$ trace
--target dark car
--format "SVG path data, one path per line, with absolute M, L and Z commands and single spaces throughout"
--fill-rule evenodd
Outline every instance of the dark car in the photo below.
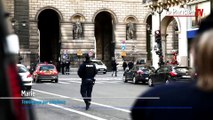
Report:
M 148 85 L 151 86 L 158 84 L 162 84 L 176 82 L 187 82 L 192 80 L 192 76 L 191 78 L 192 72 L 192 68 L 188 67 L 181 67 L 175 66 L 177 67 L 171 66 L 161 66 L 161 67 L 157 69 L 154 73 L 151 74 L 148 82 Z
M 38 64 L 35 71 L 34 70 L 33 76 L 33 80 L 38 83 L 42 81 L 40 80 L 48 80 L 55 81 L 57 84 L 58 80 L 58 72 L 55 66 L 56 65 L 50 64 L 45 63 L 43 64 Z
M 133 69 L 128 70 L 128 69 L 124 72 L 123 77 L 124 82 L 126 82 L 131 81 L 135 84 L 139 82 L 145 83 L 148 82 L 150 74 L 153 70 L 155 68 L 145 66 L 143 65 L 137 65 L 132 68 Z

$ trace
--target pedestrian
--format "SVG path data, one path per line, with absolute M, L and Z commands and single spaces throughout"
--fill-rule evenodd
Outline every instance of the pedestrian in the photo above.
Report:
M 64 70 L 65 64 L 64 60 L 62 60 L 61 65 L 62 74 L 64 75 Z
M 88 110 L 90 106 L 91 102 L 91 100 L 93 85 L 95 84 L 95 80 L 94 78 L 97 73 L 96 67 L 95 66 L 90 60 L 90 58 L 88 54 L 86 56 L 85 54 L 85 59 L 86 59 L 83 64 L 81 64 L 78 70 L 78 74 L 79 76 L 82 80 L 80 92 L 83 98 L 86 105 L 86 110 Z
M 192 82 L 184 83 L 176 83 L 168 85 L 165 85 L 154 88 L 143 94 L 139 97 L 142 98 L 148 97 L 151 98 L 149 99 L 137 99 L 131 111 L 131 116 L 133 120 L 212 120 L 213 118 L 212 114 L 213 114 L 213 67 L 213 54 L 212 56 L 213 50 L 213 23 L 212 25 L 213 17 L 213 12 L 209 16 L 202 21 L 192 48 L 193 60 L 193 66 L 197 75 L 197 79 L 193 80 Z M 158 97 L 155 99 L 150 97 Z
M 65 65 L 66 67 L 66 71 L 65 69 L 66 74 L 69 74 L 70 70 L 69 72 L 70 68 L 70 60 L 67 60 Z
M 126 61 L 124 61 L 122 66 L 124 71 L 126 70 L 127 65 Z
M 113 59 L 112 64 L 112 77 L 115 73 L 115 77 L 117 77 L 117 66 L 118 64 L 115 59 L 114 61 Z
M 134 64 L 131 60 L 130 62 L 129 60 L 128 65 L 129 70 L 133 68 L 134 66 Z

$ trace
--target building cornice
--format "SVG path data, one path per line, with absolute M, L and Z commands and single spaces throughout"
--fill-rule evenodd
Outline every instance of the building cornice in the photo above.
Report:
M 208 0 L 199 0 L 195 1 L 192 1 L 186 4 L 188 5 L 192 5 L 204 2 L 211 2 Z

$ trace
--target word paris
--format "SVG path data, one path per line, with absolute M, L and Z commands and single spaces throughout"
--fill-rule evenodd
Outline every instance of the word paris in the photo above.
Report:
M 186 8 L 176 9 L 178 8 L 174 9 L 168 9 L 170 10 L 166 12 L 166 16 L 182 17 L 202 17 L 204 12 L 204 9 L 200 9 L 197 7 L 196 6 L 195 10 L 185 9 Z

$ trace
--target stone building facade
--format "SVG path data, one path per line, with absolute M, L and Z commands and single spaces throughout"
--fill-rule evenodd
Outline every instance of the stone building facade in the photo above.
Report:
M 52 56 L 53 61 L 61 60 L 63 58 L 62 54 L 76 54 L 79 50 L 83 53 L 87 53 L 92 50 L 96 56 L 100 56 L 103 51 L 111 50 L 108 49 L 106 44 L 109 44 L 108 47 L 114 46 L 114 53 L 107 52 L 105 52 L 106 55 L 102 56 L 102 60 L 106 57 L 108 61 L 112 59 L 109 57 L 116 57 L 115 58 L 120 62 L 122 61 L 121 54 L 121 45 L 123 40 L 127 41 L 125 43 L 126 47 L 125 52 L 127 53 L 127 57 L 134 57 L 134 59 L 147 57 L 146 44 L 146 19 L 150 12 L 148 8 L 143 6 L 142 2 L 138 0 L 131 1 L 129 0 L 17 0 L 15 1 L 11 0 L 7 0 L 6 4 L 11 15 L 11 22 L 18 22 L 18 36 L 19 34 L 21 48 L 20 53 L 23 58 L 24 64 L 30 64 L 30 62 L 36 61 L 41 51 L 41 32 L 39 29 L 39 16 L 41 16 L 42 12 L 46 10 L 50 10 L 55 12 L 57 14 L 59 22 L 59 33 L 55 45 L 50 48 L 52 49 L 58 47 L 57 51 L 53 51 L 56 55 L 58 52 L 62 55 L 56 56 L 58 55 Z M 103 43 L 102 47 L 106 47 L 107 48 L 98 48 L 100 41 L 97 40 L 99 36 L 95 34 L 96 24 L 97 23 L 96 18 L 100 13 L 108 14 L 112 20 L 112 31 L 111 41 L 107 43 Z M 83 37 L 79 39 L 73 39 L 73 25 L 77 19 L 79 19 L 82 24 L 83 28 Z M 136 38 L 131 40 L 127 40 L 126 39 L 126 25 L 129 21 L 133 21 L 136 27 Z M 102 52 L 98 52 L 99 49 L 102 49 Z M 101 17 L 107 16 L 106 14 Z M 108 56 L 109 53 L 112 55 Z M 100 27 L 104 25 L 99 25 Z M 101 34 L 100 32 L 97 34 Z

